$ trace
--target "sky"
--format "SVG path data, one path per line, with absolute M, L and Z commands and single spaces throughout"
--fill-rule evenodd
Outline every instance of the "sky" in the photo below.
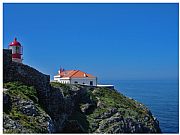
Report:
M 123 3 L 116 4 L 63 4 L 62 3 L 56 4 L 28 4 L 16 3 L 12 4 L 8 3 L 3 3 L 3 48 L 8 48 L 8 44 L 16 37 L 23 47 L 23 63 L 31 66 L 46 74 L 50 75 L 52 80 L 61 66 L 62 67 L 67 70 L 75 69 L 84 71 L 98 77 L 98 79 L 103 80 L 150 80 L 173 79 L 178 79 L 179 62 L 178 57 L 179 57 L 178 48 L 179 39 L 178 14 L 179 10 L 178 3 L 170 4 L 121 4 Z

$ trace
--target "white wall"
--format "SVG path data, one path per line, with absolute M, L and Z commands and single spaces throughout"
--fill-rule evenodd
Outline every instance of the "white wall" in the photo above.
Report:
M 89 85 L 90 85 L 90 81 L 94 82 L 93 83 L 93 86 L 96 86 L 97 84 L 97 79 L 95 78 L 71 78 L 70 82 L 71 84 L 75 84 L 75 82 L 79 82 L 76 84 Z
M 60 77 L 56 76 L 54 76 L 54 81 L 59 81 Z
M 70 78 L 60 78 L 60 76 L 54 76 L 54 81 L 56 81 L 62 83 L 69 84 L 70 82 Z
M 22 63 L 22 59 L 14 58 L 12 58 L 12 61 L 20 63 Z
M 72 84 L 79 84 L 86 85 L 90 85 L 90 81 L 94 82 L 93 83 L 93 86 L 96 86 L 97 84 L 97 78 L 70 78 L 72 79 L 68 78 L 61 78 L 58 76 L 54 76 L 54 81 L 61 82 L 59 83 Z M 76 82 L 78 83 L 75 83 Z
M 70 80 L 64 79 L 60 79 L 60 81 L 58 82 L 66 84 L 70 84 Z

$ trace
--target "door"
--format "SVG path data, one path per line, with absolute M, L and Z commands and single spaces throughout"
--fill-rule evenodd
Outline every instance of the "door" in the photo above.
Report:
M 93 81 L 90 81 L 90 85 L 93 85 Z

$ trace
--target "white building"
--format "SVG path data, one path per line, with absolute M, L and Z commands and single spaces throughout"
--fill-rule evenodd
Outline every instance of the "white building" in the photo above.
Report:
M 84 85 L 97 86 L 97 77 L 94 76 L 90 74 L 88 74 L 79 70 L 61 70 L 63 69 L 59 70 L 57 75 L 55 76 L 54 77 L 54 81 L 67 84 L 79 84 Z

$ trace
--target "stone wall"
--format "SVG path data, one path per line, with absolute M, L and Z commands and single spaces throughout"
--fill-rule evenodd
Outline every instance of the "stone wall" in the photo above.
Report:
M 7 67 L 11 65 L 10 64 L 12 61 L 12 51 L 9 49 L 3 49 L 3 66 L 4 70 L 5 68 L 9 68 Z
M 50 76 L 48 75 L 46 75 L 31 67 L 27 65 L 25 65 L 21 63 L 13 62 L 12 59 L 12 51 L 8 49 L 3 49 L 3 82 L 7 82 L 18 81 L 22 82 L 27 85 L 29 86 L 33 86 L 37 89 L 38 97 L 40 98 L 40 102 L 41 102 L 47 105 L 48 101 L 46 104 L 45 102 L 49 99 L 47 98 L 50 91 Z

